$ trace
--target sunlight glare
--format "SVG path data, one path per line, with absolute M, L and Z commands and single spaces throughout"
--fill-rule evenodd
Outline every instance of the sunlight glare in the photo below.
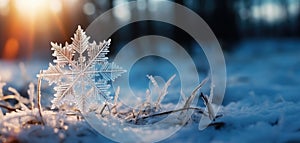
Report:
M 9 0 L 0 0 L 0 9 L 3 8 L 7 7 L 9 3 Z
M 5 16 L 9 13 L 9 0 L 0 0 L 0 15 Z
M 264 4 L 261 8 L 264 13 L 264 15 L 263 15 L 265 18 L 267 22 L 271 23 L 273 22 L 282 20 L 285 16 L 285 12 L 281 5 L 273 3 L 266 3 L 268 4 Z
M 15 0 L 16 9 L 17 9 L 20 14 L 23 14 L 27 16 L 33 16 L 44 10 L 47 5 L 47 0 Z
M 60 0 L 51 0 L 49 6 L 50 10 L 54 13 L 59 13 L 62 9 L 62 4 Z

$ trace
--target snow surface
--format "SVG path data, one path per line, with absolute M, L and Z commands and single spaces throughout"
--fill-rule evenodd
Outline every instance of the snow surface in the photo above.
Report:
M 227 86 L 222 111 L 223 117 L 218 118 L 215 122 L 223 122 L 226 124 L 218 129 L 210 127 L 202 131 L 198 130 L 199 115 L 195 114 L 190 122 L 179 131 L 164 141 L 160 141 L 165 143 L 170 142 L 202 142 L 225 143 L 229 142 L 233 143 L 268 142 L 300 142 L 300 108 L 299 104 L 300 98 L 300 77 L 300 41 L 288 39 L 288 40 L 271 39 L 259 40 L 255 39 L 242 42 L 236 46 L 235 50 L 231 52 L 225 53 L 226 64 L 227 68 Z M 49 125 L 44 127 L 39 125 L 23 130 L 12 136 L 23 142 L 57 142 L 61 141 L 66 142 L 113 142 L 99 134 L 94 130 L 83 120 L 72 119 L 66 120 L 67 129 L 54 130 Z M 18 66 L 5 62 L 0 62 L 0 75 L 6 79 L 10 86 L 13 86 L 21 90 L 22 84 L 27 88 L 27 82 L 19 82 L 21 77 Z M 46 69 L 48 63 L 40 64 L 37 62 L 24 63 L 31 81 L 41 69 Z M 49 106 L 49 101 L 53 98 L 51 90 L 44 90 L 43 106 Z M 2 139 L 12 134 L 10 134 L 3 129 L 0 134 Z M 32 130 L 38 130 L 34 134 Z M 10 77 L 4 76 L 8 73 Z

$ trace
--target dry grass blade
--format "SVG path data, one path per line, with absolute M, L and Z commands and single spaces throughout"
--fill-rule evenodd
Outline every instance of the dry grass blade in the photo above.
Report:
M 37 95 L 38 107 L 39 114 L 41 118 L 41 122 L 43 126 L 45 124 L 43 120 L 42 112 L 41 99 L 41 76 L 39 76 L 38 79 L 38 91 Z M 42 71 L 40 71 L 40 74 L 42 74 Z
M 209 102 L 207 97 L 205 96 L 203 96 L 205 95 L 201 92 L 200 96 L 204 102 L 205 105 L 209 104 L 207 103 Z
M 164 98 L 167 94 L 168 92 L 167 93 L 168 88 L 170 85 L 172 81 L 176 76 L 175 73 L 173 76 L 169 78 L 169 79 L 165 84 L 162 90 L 161 91 L 157 101 L 157 102 L 155 103 L 157 110 L 159 106 Z
M 0 75 L 0 97 L 4 96 L 3 95 L 3 88 L 6 84 L 6 83 L 2 81 L 2 77 Z
M 20 107 L 21 105 L 21 104 L 25 103 L 23 104 L 28 104 L 29 102 L 29 100 L 28 99 L 21 96 L 20 96 L 19 92 L 15 89 L 11 87 L 9 87 L 8 90 L 9 91 L 13 93 L 12 95 L 0 96 L 0 100 L 4 101 L 3 100 L 13 99 L 18 101 L 18 103 L 13 106 L 15 107 L 11 109 L 16 109 Z M 3 108 L 5 108 L 4 106 Z
M 118 102 L 118 100 L 120 92 L 120 86 L 118 86 L 115 92 L 114 103 L 112 107 L 111 108 L 111 112 L 112 114 L 116 114 L 118 113 L 117 109 L 118 111 L 117 107 L 118 109 L 118 105 L 120 105 Z
M 151 75 L 147 75 L 148 78 L 154 86 L 155 88 L 155 89 L 159 90 L 159 87 L 157 82 L 153 76 Z
M 29 100 L 28 99 L 21 96 L 17 90 L 11 87 L 9 87 L 8 90 L 9 91 L 13 93 L 15 97 L 15 99 L 19 101 L 20 102 L 25 103 L 23 104 L 28 104 L 29 102 Z
M 215 114 L 213 106 L 211 102 L 211 100 L 209 100 L 208 96 L 205 95 L 201 92 L 200 96 L 204 102 L 205 106 L 207 107 L 208 113 L 210 120 L 214 120 L 215 118 Z
M 114 105 L 117 105 L 120 91 L 120 86 L 118 86 L 115 92 L 114 103 Z
M 190 106 L 192 102 L 195 98 L 199 89 L 210 79 L 208 77 L 206 78 L 195 88 L 191 94 L 191 96 L 189 96 L 185 103 L 183 108 L 187 108 L 190 107 Z
M 151 94 L 149 89 L 147 89 L 146 92 L 146 102 L 151 104 L 152 102 Z
M 16 108 L 14 108 L 4 105 L 0 104 L 0 107 L 3 108 L 4 108 L 9 111 L 16 111 Z M 1 110 L 1 109 L 0 108 L 0 110 Z
M 162 112 L 154 114 L 148 115 L 150 116 L 145 116 L 141 118 L 137 119 L 139 120 L 140 119 L 144 119 L 152 117 L 161 116 L 166 115 L 177 112 L 188 110 L 193 110 L 197 111 L 202 114 L 204 113 L 204 110 L 200 108 L 194 107 L 190 107 L 188 108 L 184 108 L 168 111 Z
M 34 84 L 32 83 L 29 84 L 29 90 L 28 88 L 27 92 L 29 96 L 29 100 L 31 105 L 31 109 L 35 108 L 34 107 L 34 101 L 33 103 L 34 97 L 34 92 L 35 92 L 34 88 Z
M 105 103 L 103 107 L 101 109 L 99 114 L 103 117 L 104 117 L 103 113 L 106 107 L 108 107 L 109 108 L 107 103 Z

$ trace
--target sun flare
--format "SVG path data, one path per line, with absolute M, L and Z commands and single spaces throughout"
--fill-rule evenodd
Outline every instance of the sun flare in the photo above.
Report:
M 24 16 L 35 16 L 41 14 L 43 14 L 49 12 L 57 13 L 61 11 L 62 7 L 62 2 L 59 0 L 15 0 L 15 6 L 19 14 L 20 14 Z

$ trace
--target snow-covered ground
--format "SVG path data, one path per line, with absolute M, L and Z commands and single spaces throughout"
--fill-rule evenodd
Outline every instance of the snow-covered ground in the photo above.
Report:
M 198 131 L 198 124 L 199 116 L 195 115 L 191 121 L 179 131 L 162 142 L 216 142 L 220 143 L 225 142 L 237 143 L 244 142 L 300 142 L 300 108 L 299 104 L 300 98 L 300 56 L 300 41 L 294 40 L 267 39 L 265 40 L 249 40 L 239 43 L 233 52 L 225 53 L 227 72 L 227 85 L 225 97 L 223 103 L 224 106 L 220 112 L 224 115 L 215 121 L 226 123 L 219 128 L 209 127 L 202 131 Z M 62 140 L 65 142 L 113 142 L 94 131 L 84 120 L 71 119 L 65 123 L 70 127 L 64 131 L 56 131 L 40 125 L 22 131 L 13 135 L 21 141 L 39 142 L 42 141 L 57 142 Z M 9 63 L 0 62 L 0 74 L 4 80 L 6 79 L 8 84 L 22 90 L 22 86 L 27 87 L 27 82 L 20 82 L 20 79 L 24 78 L 21 73 L 18 65 L 13 65 Z M 42 69 L 46 69 L 48 65 L 46 62 L 42 64 L 38 62 L 25 63 L 25 67 L 30 80 L 35 80 L 35 75 Z M 52 94 L 50 89 L 44 93 L 43 106 L 49 106 Z M 33 130 L 39 128 L 39 132 L 28 134 L 29 130 Z M 0 138 L 7 137 L 7 134 L 2 134 Z M 58 125 L 58 128 L 63 128 Z
M 225 122 L 225 126 L 219 129 L 209 128 L 203 131 L 197 131 L 197 126 L 193 124 L 188 125 L 176 134 L 162 142 L 236 142 L 234 143 L 245 142 L 300 142 L 300 113 L 299 115 L 300 108 L 299 104 L 300 98 L 300 56 L 300 42 L 291 40 L 249 40 L 237 45 L 236 50 L 225 55 L 227 66 L 227 73 L 228 77 L 226 92 L 223 104 L 223 117 L 217 120 Z

